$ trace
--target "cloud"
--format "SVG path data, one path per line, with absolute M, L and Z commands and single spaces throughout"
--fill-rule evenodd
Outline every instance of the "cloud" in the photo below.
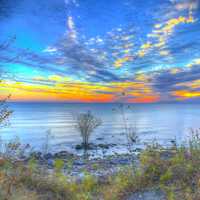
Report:
M 121 79 L 108 69 L 106 67 L 106 62 L 100 58 L 98 54 L 92 52 L 85 46 L 77 42 L 72 41 L 69 37 L 61 39 L 54 47 L 49 47 L 45 52 L 38 54 L 26 49 L 10 49 L 7 53 L 0 56 L 1 62 L 4 63 L 15 63 L 20 64 L 27 67 L 27 68 L 31 68 L 35 70 L 44 71 L 55 73 L 61 75 L 73 75 L 78 77 L 82 76 L 86 79 L 93 81 L 116 81 Z M 13 60 L 10 59 L 12 54 L 18 54 L 17 58 Z
M 24 97 L 32 99 L 33 98 L 39 97 L 40 101 L 44 101 L 48 99 L 49 101 L 53 101 L 55 97 L 62 101 L 83 101 L 88 102 L 92 101 L 99 102 L 107 102 L 120 101 L 122 97 L 121 93 L 126 92 L 125 100 L 129 102 L 143 101 L 144 102 L 151 102 L 159 99 L 158 94 L 154 93 L 148 83 L 136 81 L 132 82 L 113 82 L 103 83 L 94 82 L 96 83 L 87 82 L 83 82 L 66 79 L 64 80 L 65 77 L 62 77 L 53 75 L 46 77 L 36 77 L 30 82 L 22 81 L 24 82 L 4 80 L 1 84 L 0 82 L 1 90 L 7 90 L 8 92 L 12 92 L 12 100 L 23 100 Z M 46 81 L 49 83 L 51 82 L 53 84 L 41 84 L 41 82 L 45 83 Z
M 159 92 L 165 99 L 167 95 L 170 100 L 171 100 L 175 97 L 180 97 L 181 95 L 179 94 L 183 94 L 183 98 L 187 94 L 191 93 L 191 98 L 193 93 L 197 94 L 196 93 L 200 92 L 200 87 L 196 87 L 199 83 L 200 71 L 200 65 L 196 65 L 189 69 L 187 67 L 180 69 L 176 69 L 175 71 L 171 70 L 164 70 L 160 72 L 154 74 L 152 83 L 152 87 L 153 87 L 155 91 Z M 198 89 L 195 92 L 194 89 Z M 194 98 L 196 96 L 194 95 L 193 95 Z
M 64 0 L 64 1 L 67 7 L 68 6 L 73 5 L 78 6 L 78 4 L 76 0 Z
M 179 11 L 188 10 L 192 11 L 197 9 L 199 5 L 199 4 L 198 0 L 184 0 L 180 1 L 174 1 L 173 3 L 175 4 L 175 8 Z
M 34 76 L 30 80 L 31 74 L 28 78 L 22 72 L 16 73 L 14 78 L 6 77 L 3 81 L 1 90 L 13 92 L 16 100 L 27 98 L 37 99 L 37 94 L 41 95 L 41 99 L 48 100 L 48 97 L 52 100 L 56 99 L 74 101 L 98 101 L 109 102 L 121 100 L 120 94 L 125 91 L 127 96 L 123 100 L 130 102 L 149 102 L 173 100 L 182 96 L 189 96 L 193 97 L 198 96 L 199 89 L 198 87 L 200 74 L 199 59 L 199 23 L 194 12 L 197 7 L 196 1 L 173 1 L 172 3 L 168 3 L 165 10 L 163 5 L 159 7 L 162 11 L 153 13 L 149 24 L 145 24 L 145 30 L 143 30 L 144 24 L 138 24 L 137 19 L 134 25 L 116 27 L 105 34 L 98 34 L 98 30 L 95 26 L 94 34 L 90 37 L 86 34 L 82 34 L 77 27 L 77 19 L 73 12 L 67 12 L 66 23 L 66 29 L 61 37 L 53 43 L 48 43 L 42 52 L 38 51 L 36 52 L 18 47 L 12 47 L 0 53 L 0 67 L 5 69 L 9 66 L 23 66 L 24 69 L 30 69 L 34 72 Z M 65 3 L 68 9 L 78 1 L 68 0 Z M 154 19 L 160 12 L 164 14 L 158 19 Z M 89 21 L 86 23 L 82 17 L 81 21 L 86 27 Z M 145 21 L 146 18 L 142 16 L 141 21 Z
M 187 67 L 192 67 L 196 65 L 200 65 L 200 58 L 195 58 L 197 59 L 193 59 L 188 65 L 187 63 Z
M 76 31 L 74 22 L 72 16 L 69 16 L 67 20 L 68 33 L 68 37 L 72 40 L 76 40 L 77 38 L 77 32 Z

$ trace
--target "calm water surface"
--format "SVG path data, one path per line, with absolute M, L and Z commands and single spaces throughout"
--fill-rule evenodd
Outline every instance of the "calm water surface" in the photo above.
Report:
M 94 114 L 102 119 L 103 123 L 96 131 L 91 138 L 92 141 L 98 143 L 114 143 L 118 144 L 115 150 L 123 149 L 123 147 L 126 143 L 126 138 L 124 134 L 124 125 L 119 107 L 117 104 L 78 104 L 56 103 L 11 103 L 10 106 L 14 112 L 14 113 L 10 120 L 11 125 L 7 128 L 1 129 L 1 136 L 3 140 L 11 140 L 17 136 L 24 143 L 29 143 L 37 149 L 41 149 L 44 143 L 47 131 L 50 130 L 52 136 L 50 142 L 52 151 L 64 150 L 73 150 L 74 145 L 80 143 L 81 139 L 76 129 L 74 128 L 76 115 L 89 110 Z M 200 128 L 200 105 L 196 104 L 150 104 L 146 105 L 139 104 L 135 105 L 128 105 L 131 107 L 126 110 L 126 115 L 129 126 L 135 129 L 136 127 L 140 140 L 139 147 L 145 142 L 150 142 L 155 139 L 162 144 L 169 144 L 170 140 L 175 138 L 179 141 L 183 141 L 188 137 L 190 128 Z

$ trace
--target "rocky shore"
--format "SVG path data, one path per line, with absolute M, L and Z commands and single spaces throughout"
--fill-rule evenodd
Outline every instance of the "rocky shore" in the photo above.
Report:
M 78 153 L 79 151 L 83 152 L 83 148 L 82 144 L 74 146 L 74 149 L 76 149 L 76 153 L 72 153 L 67 151 L 61 151 L 54 153 L 48 152 L 50 153 L 46 153 L 39 151 L 34 151 L 27 153 L 29 154 L 24 154 L 25 150 L 23 149 L 30 149 L 30 145 L 26 145 L 22 148 L 23 144 L 17 143 L 10 145 L 10 153 L 6 157 L 13 160 L 13 162 L 22 164 L 27 165 L 29 164 L 30 160 L 34 160 L 40 168 L 44 168 L 50 172 L 54 170 L 55 164 L 58 160 L 62 160 L 62 165 L 63 173 L 68 176 L 74 177 L 79 179 L 83 176 L 85 172 L 89 173 L 98 177 L 103 177 L 112 174 L 116 172 L 122 167 L 126 166 L 130 166 L 130 164 L 139 165 L 139 155 L 142 149 L 136 148 L 134 150 L 130 155 L 130 153 L 122 154 L 115 153 L 111 155 L 104 155 L 95 157 L 94 149 L 99 149 L 108 151 L 117 144 L 92 144 L 94 143 L 89 144 L 87 157 L 83 154 L 79 155 Z M 171 153 L 167 151 L 163 151 L 163 158 L 167 160 L 169 156 L 170 158 Z M 16 152 L 22 151 L 17 157 Z M 10 155 L 15 155 L 13 157 Z
M 13 155 L 20 150 L 19 145 L 13 145 L 7 157 L 1 154 L 0 157 L 0 166 L 5 164 L 6 159 L 16 165 L 28 167 L 33 161 L 36 165 L 36 168 L 40 170 L 44 176 L 47 175 L 55 175 L 57 169 L 56 167 L 58 163 L 59 163 L 62 174 L 71 182 L 76 181 L 74 182 L 80 183 L 86 178 L 88 174 L 94 176 L 99 183 L 103 184 L 107 184 L 108 178 L 113 176 L 111 175 L 117 175 L 120 169 L 126 169 L 128 166 L 130 170 L 131 165 L 134 167 L 139 167 L 141 163 L 139 158 L 142 152 L 142 149 L 135 149 L 132 153 L 122 154 L 115 154 L 107 156 L 100 157 L 96 157 L 90 156 L 90 154 L 94 148 L 109 148 L 113 146 L 109 145 L 105 147 L 101 145 L 90 144 L 87 156 L 85 155 L 80 155 L 66 151 L 61 151 L 54 153 L 46 153 L 38 151 L 32 151 L 31 153 L 23 155 L 21 151 L 18 157 L 14 156 L 13 157 L 9 156 L 13 153 Z M 166 198 L 165 193 L 158 189 L 154 188 L 144 188 L 147 190 L 143 191 L 127 193 L 127 200 L 165 200 Z M 163 148 L 159 149 L 160 155 L 160 159 L 164 161 L 172 158 L 174 154 L 173 149 L 168 149 Z M 84 149 L 82 147 L 77 149 L 77 152 Z
M 64 174 L 74 177 L 78 178 L 77 179 L 81 178 L 84 174 L 86 172 L 98 177 L 99 178 L 109 175 L 110 175 L 116 172 L 122 167 L 129 165 L 133 163 L 135 164 L 138 163 L 138 159 L 136 155 L 124 154 L 119 155 L 117 154 L 109 156 L 96 158 L 85 158 L 85 156 L 79 156 L 75 154 L 70 153 L 66 151 L 61 151 L 54 154 L 50 153 L 44 155 L 40 152 L 34 152 L 27 158 L 21 160 L 26 164 L 28 164 L 29 160 L 34 158 L 40 167 L 44 167 L 48 170 L 50 171 L 54 169 L 55 164 L 56 160 L 62 160 L 63 162 L 63 170 Z

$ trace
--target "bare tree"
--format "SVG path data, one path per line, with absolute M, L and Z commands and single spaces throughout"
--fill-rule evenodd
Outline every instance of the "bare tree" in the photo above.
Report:
M 134 127 L 130 123 L 127 113 L 127 111 L 131 111 L 131 106 L 126 104 L 126 100 L 127 96 L 126 91 L 123 91 L 123 92 L 119 94 L 119 98 L 121 102 L 122 103 L 119 103 L 118 111 L 122 118 L 122 124 L 124 129 L 124 133 L 126 137 L 127 144 L 127 149 L 129 153 L 132 164 L 134 164 L 133 161 L 134 163 L 135 156 L 134 152 L 136 148 L 135 147 L 137 143 L 138 142 L 139 142 L 138 132 L 137 130 L 136 123 Z M 115 110 L 114 108 L 113 110 Z
M 8 124 L 8 119 L 12 113 L 11 109 L 10 111 L 6 103 L 10 97 L 10 95 L 3 99 L 0 99 L 0 128 Z M 13 39 L 6 41 L 2 43 L 0 43 L 0 54 L 1 54 L 4 52 L 2 51 L 6 51 L 10 45 L 11 41 L 12 43 L 14 38 L 15 39 L 14 37 Z M 1 81 L 2 74 L 2 70 L 0 70 L 0 84 L 2 80 Z M 2 60 L 0 55 L 0 64 Z
M 10 116 L 12 113 L 11 109 L 10 111 L 7 105 L 6 104 L 7 100 L 11 97 L 9 96 L 5 97 L 7 98 L 1 99 L 0 100 L 0 128 L 4 127 L 4 126 L 8 125 L 8 120 Z M 0 155 L 1 155 L 2 145 L 2 141 L 0 136 Z M 0 82 L 1 84 L 1 80 L 0 78 Z M 1 160 L 1 157 L 0 158 Z
M 10 116 L 12 113 L 13 112 L 9 109 L 7 103 L 6 105 L 7 100 L 11 97 L 9 96 L 1 100 L 0 101 L 0 128 L 5 126 L 8 125 L 8 120 Z
M 89 139 L 92 133 L 96 128 L 102 124 L 102 121 L 98 118 L 96 118 L 89 110 L 87 113 L 83 113 L 78 115 L 76 122 L 76 127 L 80 133 L 82 138 L 82 144 L 85 151 L 87 151 L 87 150 L 89 146 Z

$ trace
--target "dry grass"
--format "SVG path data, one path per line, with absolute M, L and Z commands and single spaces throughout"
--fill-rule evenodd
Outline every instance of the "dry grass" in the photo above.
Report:
M 120 200 L 125 199 L 131 193 L 144 190 L 145 188 L 156 187 L 161 188 L 166 194 L 166 198 L 169 200 L 196 200 L 200 199 L 200 141 L 199 134 L 193 132 L 193 136 L 189 142 L 187 147 L 182 146 L 180 147 L 175 146 L 167 150 L 157 145 L 149 146 L 140 156 L 140 166 L 136 167 L 131 166 L 122 168 L 117 174 L 105 178 L 103 182 L 100 182 L 90 174 L 86 173 L 82 181 L 79 182 L 71 180 L 71 177 L 67 177 L 62 174 L 62 165 L 57 164 L 53 173 L 49 174 L 44 172 L 44 170 L 41 171 L 35 162 L 32 159 L 27 167 L 20 163 L 14 164 L 7 160 L 1 161 L 0 174 L 0 199 L 5 200 L 24 200 L 86 200 Z

